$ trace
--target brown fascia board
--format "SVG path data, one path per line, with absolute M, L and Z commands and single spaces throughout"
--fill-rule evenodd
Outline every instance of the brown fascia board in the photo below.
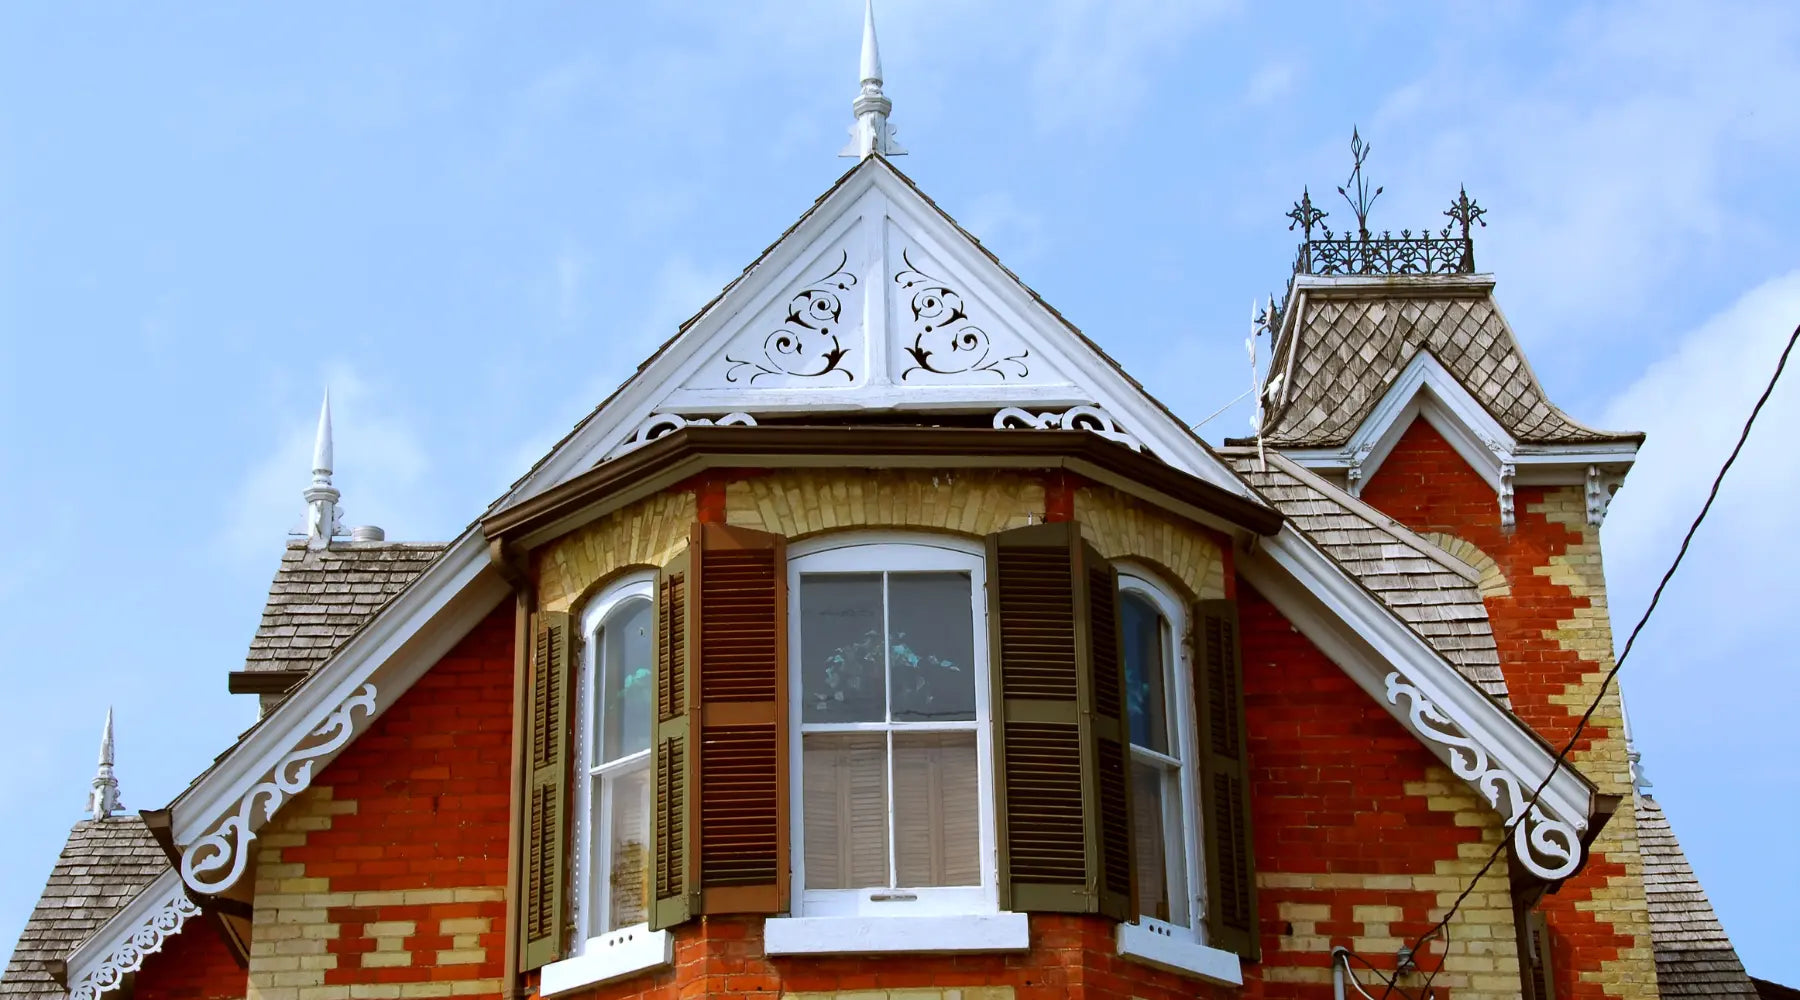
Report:
M 228 691 L 232 694 L 283 694 L 308 676 L 310 671 L 302 669 L 280 669 L 276 670 L 239 670 L 228 673 Z
M 822 468 L 859 469 L 950 469 L 1063 470 L 1100 485 L 1113 487 L 1208 528 L 1243 528 L 1264 536 L 1276 533 L 1285 519 L 1274 509 L 1086 431 L 939 427 L 827 426 L 688 426 L 482 520 L 482 530 L 497 552 L 527 550 L 634 502 L 711 471 Z

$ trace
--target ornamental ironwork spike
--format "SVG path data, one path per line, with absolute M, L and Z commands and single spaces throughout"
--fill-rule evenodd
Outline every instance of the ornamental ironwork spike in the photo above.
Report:
M 1476 223 L 1485 228 L 1486 224 L 1483 218 L 1487 212 L 1473 200 L 1469 198 L 1466 192 L 1466 187 L 1459 185 L 1459 197 L 1444 214 L 1460 226 L 1461 235 L 1465 240 L 1469 238 L 1471 223 Z
M 1303 196 L 1285 216 L 1292 220 L 1289 227 L 1290 232 L 1297 226 L 1302 228 L 1306 240 L 1311 240 L 1313 227 L 1326 217 L 1327 213 L 1316 208 L 1310 200 L 1309 188 L 1303 186 Z
M 1350 146 L 1353 156 L 1353 169 L 1346 186 L 1337 187 L 1338 193 L 1346 199 L 1357 219 L 1359 238 L 1366 242 L 1370 237 L 1367 225 L 1367 218 L 1372 205 L 1384 189 L 1378 186 L 1372 194 L 1368 191 L 1367 179 L 1363 175 L 1363 166 L 1373 146 L 1361 140 L 1358 129 L 1353 125 L 1353 135 Z M 1350 189 L 1355 192 L 1354 198 L 1350 193 Z

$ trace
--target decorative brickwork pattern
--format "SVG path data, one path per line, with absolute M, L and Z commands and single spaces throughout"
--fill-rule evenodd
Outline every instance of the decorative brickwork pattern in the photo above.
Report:
M 1495 560 L 1472 543 L 1445 532 L 1428 532 L 1419 536 L 1466 563 L 1479 574 L 1478 589 L 1483 598 L 1511 596 L 1511 588 Z
M 684 548 L 697 515 L 693 492 L 670 491 L 645 500 L 593 522 L 550 544 L 537 557 L 540 608 L 549 611 L 568 611 L 593 587 L 624 568 L 661 566 Z
M 965 470 L 927 471 L 874 471 L 784 472 L 736 481 L 726 487 L 726 522 L 783 534 L 793 539 L 829 530 L 866 527 L 925 528 L 979 536 L 1041 520 L 1045 506 L 1042 482 L 1035 477 Z
M 1224 559 L 1218 538 L 1114 489 L 1103 487 L 1084 487 L 1076 491 L 1075 515 L 1088 539 L 1108 558 L 1145 562 L 1187 589 L 1196 599 L 1213 599 L 1227 597 Z
M 1606 601 L 1597 529 L 1587 523 L 1583 487 L 1516 487 L 1517 525 L 1509 532 L 1500 527 L 1494 492 L 1427 421 L 1415 420 L 1362 493 L 1363 499 L 1416 531 L 1451 534 L 1492 557 L 1508 587 L 1485 596 L 1514 709 L 1524 720 L 1560 749 L 1613 662 L 1611 629 Z M 1542 903 L 1551 929 L 1558 999 L 1655 996 L 1656 984 L 1633 799 L 1623 737 L 1617 686 L 1608 691 L 1570 758 L 1605 793 L 1624 796 L 1624 801 L 1591 847 L 1587 868 Z
M 510 604 L 491 614 L 322 772 L 312 787 L 288 803 L 259 836 L 249 996 L 258 1000 L 366 1000 L 494 994 L 499 991 L 504 941 L 512 676 L 512 621 Z
M 1342 944 L 1391 972 L 1398 947 L 1432 928 L 1501 837 L 1502 820 L 1245 582 L 1238 585 L 1253 791 L 1252 800 L 1262 919 L 1264 996 L 1302 995 L 1291 983 L 1329 989 L 1331 949 Z M 1458 913 L 1450 928 L 1447 950 L 1438 945 L 1419 958 L 1424 967 L 1445 966 L 1433 984 L 1457 999 L 1518 997 L 1520 983 L 1508 877 L 1502 860 Z M 1402 978 L 1416 989 L 1423 976 Z

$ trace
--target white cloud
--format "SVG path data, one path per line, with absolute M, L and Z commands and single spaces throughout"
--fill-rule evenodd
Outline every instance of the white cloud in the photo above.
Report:
M 427 452 L 409 417 L 395 408 L 383 385 L 373 384 L 348 365 L 329 366 L 323 380 L 331 390 L 334 433 L 334 484 L 341 490 L 345 526 L 372 524 L 387 528 L 390 537 L 399 540 L 429 537 L 439 526 L 434 522 L 438 506 L 426 490 Z M 317 419 L 316 403 L 297 407 L 293 417 L 284 421 L 269 452 L 249 470 L 231 496 L 217 541 L 228 558 L 265 560 L 286 536 L 304 529 L 304 503 L 301 494 L 309 482 Z

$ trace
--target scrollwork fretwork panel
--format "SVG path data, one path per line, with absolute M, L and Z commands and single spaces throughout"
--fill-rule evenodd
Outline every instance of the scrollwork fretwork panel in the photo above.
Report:
M 836 264 L 789 297 L 784 316 L 752 347 L 737 346 L 725 353 L 724 381 L 730 384 L 753 384 L 767 376 L 788 377 L 821 384 L 852 385 L 858 379 L 847 360 L 858 347 L 846 342 L 846 312 L 853 327 L 857 312 L 848 308 L 845 300 L 861 281 L 849 268 L 848 251 L 843 249 Z
M 282 757 L 267 778 L 251 787 L 240 800 L 238 809 L 207 834 L 183 848 L 181 866 L 182 881 L 197 892 L 215 894 L 230 888 L 241 878 L 249 862 L 250 847 L 260 827 L 289 799 L 311 785 L 316 761 L 344 747 L 358 731 L 358 715 L 365 726 L 376 710 L 376 686 L 367 682 L 328 715 L 309 735 L 309 740 Z
M 1407 710 L 1409 726 L 1425 739 L 1448 748 L 1451 769 L 1458 778 L 1471 783 L 1502 816 L 1510 829 L 1516 856 L 1533 874 L 1548 881 L 1562 880 L 1575 872 L 1582 861 L 1581 822 L 1572 823 L 1551 811 L 1542 801 L 1525 809 L 1538 785 L 1526 781 L 1494 761 L 1486 749 L 1465 733 L 1418 689 L 1395 671 L 1385 678 L 1387 702 Z
M 180 932 L 185 922 L 201 912 L 177 884 L 173 891 L 162 899 L 158 907 L 95 967 L 84 974 L 69 988 L 69 1000 L 96 1000 L 123 985 L 127 976 L 140 970 L 146 957 L 160 951 L 167 939 Z
M 990 333 L 970 316 L 964 294 L 945 279 L 927 273 L 913 262 L 910 249 L 901 249 L 903 268 L 892 277 L 899 293 L 902 328 L 893 333 L 904 357 L 898 374 L 901 382 L 925 382 L 932 376 L 972 375 L 1000 383 L 1023 380 L 1030 376 L 1030 351 L 1022 346 L 997 348 Z

